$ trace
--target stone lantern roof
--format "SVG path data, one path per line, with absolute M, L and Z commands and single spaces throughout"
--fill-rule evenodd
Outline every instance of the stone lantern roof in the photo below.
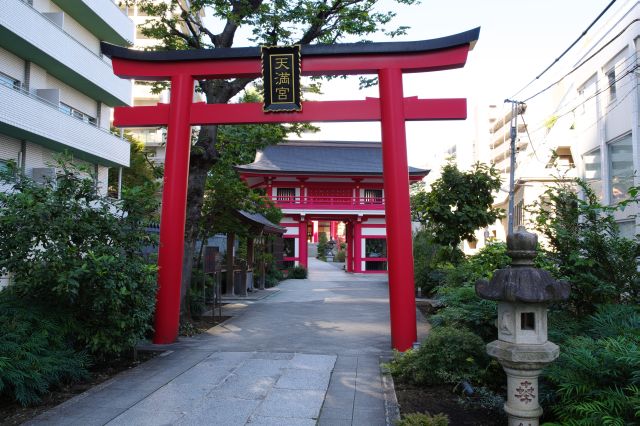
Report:
M 507 254 L 512 258 L 512 265 L 508 268 L 497 270 L 490 281 L 484 280 L 479 280 L 475 287 L 477 295 L 484 299 L 509 302 L 536 303 L 547 303 L 567 300 L 569 296 L 570 286 L 568 282 L 554 279 L 549 272 L 535 267 L 533 261 L 536 255 L 537 235 L 526 231 L 522 226 L 516 232 L 507 237 Z

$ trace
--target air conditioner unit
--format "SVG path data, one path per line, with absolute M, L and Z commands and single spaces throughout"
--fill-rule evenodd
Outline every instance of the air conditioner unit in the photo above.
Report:
M 45 184 L 49 182 L 56 182 L 57 169 L 52 167 L 46 168 L 32 168 L 32 178 L 36 183 L 41 184 Z

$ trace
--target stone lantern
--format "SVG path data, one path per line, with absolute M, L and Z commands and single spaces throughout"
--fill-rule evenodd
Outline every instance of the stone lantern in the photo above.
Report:
M 536 255 L 537 235 L 528 232 L 521 226 L 515 233 L 507 237 L 507 253 L 512 259 L 511 267 L 495 271 L 491 281 L 481 280 L 477 282 L 475 288 L 478 296 L 485 299 L 498 301 L 498 339 L 487 345 L 487 353 L 498 360 L 507 374 L 507 401 L 504 408 L 509 417 L 509 426 L 538 426 L 540 417 L 543 411 L 539 404 L 538 378 L 543 368 L 559 356 L 559 347 L 547 339 L 547 305 L 552 302 L 566 300 L 569 295 L 569 283 L 562 281 L 557 281 L 546 271 L 533 267 L 533 261 Z

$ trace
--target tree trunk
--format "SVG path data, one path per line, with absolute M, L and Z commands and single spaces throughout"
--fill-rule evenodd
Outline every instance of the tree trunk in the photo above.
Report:
M 185 298 L 190 286 L 196 242 L 199 236 L 199 227 L 204 196 L 206 180 L 208 172 L 215 163 L 217 156 L 212 154 L 205 149 L 200 148 L 200 144 L 214 143 L 207 140 L 214 140 L 217 133 L 217 126 L 203 126 L 199 133 L 198 142 L 192 149 L 190 157 L 187 198 L 185 232 L 184 236 L 185 240 L 181 289 L 181 313 L 187 312 L 185 308 Z M 203 239 L 209 236 L 203 235 Z

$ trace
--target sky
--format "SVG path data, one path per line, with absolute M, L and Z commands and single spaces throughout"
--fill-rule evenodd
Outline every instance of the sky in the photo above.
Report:
M 469 55 L 467 64 L 463 69 L 406 75 L 404 79 L 404 95 L 425 98 L 467 97 L 469 117 L 465 122 L 407 122 L 407 141 L 409 164 L 420 167 L 433 167 L 438 155 L 457 140 L 472 138 L 478 107 L 502 103 L 529 82 L 557 58 L 588 26 L 612 0 L 423 0 L 418 6 L 399 5 L 391 0 L 381 0 L 380 10 L 393 10 L 398 14 L 393 22 L 397 25 L 406 25 L 410 27 L 406 35 L 393 39 L 406 41 L 436 38 L 458 33 L 481 26 L 479 41 Z M 320 133 L 303 135 L 303 139 L 330 140 L 355 140 L 380 141 L 380 123 L 322 123 Z M 378 95 L 376 87 L 359 91 L 357 78 L 334 80 L 324 83 L 322 100 L 355 99 Z M 520 95 L 520 100 L 540 86 L 534 85 Z M 540 83 L 550 82 L 553 75 L 551 71 Z M 553 68 L 573 65 L 565 60 Z M 384 36 L 377 36 L 373 41 L 390 41 Z M 617 0 L 616 8 L 629 0 Z M 479 119 L 486 119 L 478 114 Z

